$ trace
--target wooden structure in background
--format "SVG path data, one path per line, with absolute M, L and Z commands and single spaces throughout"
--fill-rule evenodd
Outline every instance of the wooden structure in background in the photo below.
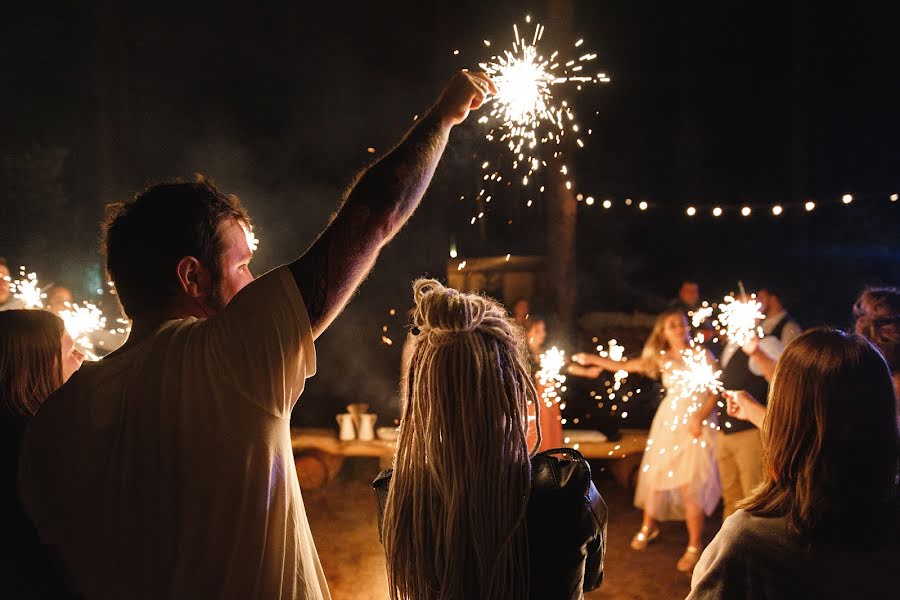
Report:
M 505 256 L 454 259 L 447 262 L 447 279 L 450 287 L 464 292 L 483 293 L 502 302 L 509 306 L 519 298 L 532 299 L 544 296 L 544 283 L 546 279 L 546 260 L 539 256 L 510 256 L 508 260 Z

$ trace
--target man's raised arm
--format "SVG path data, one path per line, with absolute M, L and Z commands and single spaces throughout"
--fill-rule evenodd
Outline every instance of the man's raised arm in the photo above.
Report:
M 307 308 L 314 336 L 318 337 L 342 310 L 372 267 L 382 247 L 392 239 L 413 213 L 425 192 L 446 145 L 451 128 L 465 120 L 470 110 L 479 108 L 489 93 L 497 93 L 493 84 L 485 74 L 462 71 L 453 77 L 429 112 L 414 125 L 397 147 L 377 162 L 359 174 L 346 199 L 329 224 L 304 255 L 289 265 Z

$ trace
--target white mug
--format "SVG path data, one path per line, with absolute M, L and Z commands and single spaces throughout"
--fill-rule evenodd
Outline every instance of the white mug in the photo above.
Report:
M 377 414 L 363 414 L 359 416 L 360 422 L 358 436 L 358 440 L 370 441 L 375 439 L 375 435 L 374 426 L 377 419 Z
M 336 420 L 339 426 L 339 439 L 342 441 L 348 441 L 356 439 L 356 432 L 353 420 L 353 415 L 347 413 L 336 415 Z

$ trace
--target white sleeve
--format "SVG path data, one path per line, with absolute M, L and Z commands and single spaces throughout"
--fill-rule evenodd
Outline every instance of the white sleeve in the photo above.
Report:
M 759 340 L 759 349 L 763 352 L 772 360 L 777 362 L 784 350 L 784 344 L 777 338 L 773 336 L 766 336 Z M 756 359 L 751 356 L 749 363 L 750 371 L 755 375 L 762 377 L 764 375 Z
M 791 319 L 785 326 L 782 331 L 781 340 L 782 343 L 785 347 L 802 334 L 802 330 L 798 324 Z
M 222 312 L 207 320 L 203 325 L 209 359 L 215 362 L 214 369 L 221 373 L 224 381 L 234 392 L 248 399 L 279 418 L 288 418 L 305 385 L 305 380 L 316 373 L 316 358 L 311 325 L 304 303 L 292 274 L 287 267 L 280 267 L 258 278 L 239 292 Z

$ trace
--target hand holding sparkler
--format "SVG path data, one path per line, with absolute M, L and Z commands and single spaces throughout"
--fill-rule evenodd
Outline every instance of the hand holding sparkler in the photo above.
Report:
M 432 109 L 432 114 L 440 119 L 443 126 L 448 129 L 463 122 L 467 117 L 470 111 L 480 108 L 490 94 L 497 94 L 497 89 L 491 79 L 484 72 L 473 72 L 466 70 L 460 70 L 450 81 Z
M 725 391 L 723 394 L 727 403 L 727 414 L 732 417 L 742 420 L 750 422 L 758 428 L 762 427 L 766 414 L 766 407 L 762 405 L 751 395 L 745 391 L 740 390 L 738 391 Z

